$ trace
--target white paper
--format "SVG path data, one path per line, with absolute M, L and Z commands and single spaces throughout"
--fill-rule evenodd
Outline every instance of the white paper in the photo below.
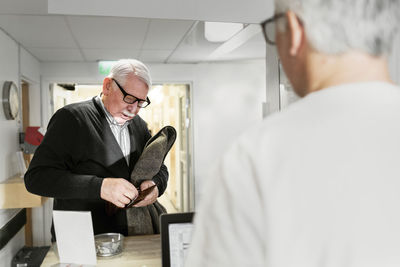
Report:
M 91 212 L 65 211 L 54 210 L 53 213 L 53 219 L 57 242 L 58 254 L 60 259 L 60 263 L 69 263 L 91 265 L 96 265 L 96 256 L 94 239 L 94 235 L 91 216 Z
M 42 134 L 44 136 L 46 132 L 46 128 L 42 127 L 41 126 L 38 130 L 38 132 Z
M 191 241 L 193 229 L 194 227 L 193 223 L 177 223 L 175 224 L 170 224 L 168 228 L 169 232 L 170 259 L 171 267 L 183 267 Z

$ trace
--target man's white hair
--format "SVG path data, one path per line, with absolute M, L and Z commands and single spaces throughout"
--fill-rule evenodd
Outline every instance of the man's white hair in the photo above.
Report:
M 304 24 L 307 39 L 314 49 L 321 52 L 329 54 L 338 54 L 353 50 L 362 51 L 375 56 L 388 55 L 391 50 L 394 37 L 399 30 L 400 20 L 400 0 L 275 0 L 275 13 L 285 12 L 289 10 L 293 11 L 300 19 Z M 281 31 L 281 26 L 277 28 Z
M 145 64 L 138 60 L 134 59 L 121 59 L 116 62 L 111 69 L 111 70 L 108 76 L 110 78 L 114 78 L 120 83 L 124 84 L 128 75 L 133 74 L 139 78 L 144 82 L 146 83 L 149 89 L 151 89 L 152 82 L 151 79 L 150 73 L 148 69 L 145 65 Z

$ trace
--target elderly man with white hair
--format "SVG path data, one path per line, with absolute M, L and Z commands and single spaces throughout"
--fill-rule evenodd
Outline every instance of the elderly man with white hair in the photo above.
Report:
M 387 60 L 395 35 L 400 27 L 400 0 L 275 0 L 275 16 L 262 23 L 266 40 L 270 44 L 276 44 L 281 63 L 296 93 L 302 98 L 281 112 L 270 116 L 240 137 L 224 155 L 215 173 L 210 178 L 195 219 L 195 230 L 186 264 L 187 267 L 208 266 L 268 266 L 275 267 L 286 266 L 328 267 L 348 266 L 357 267 L 380 266 L 400 266 L 400 163 L 400 88 L 391 81 L 388 71 Z M 276 30 L 274 35 L 268 30 L 273 23 Z
M 71 104 L 59 109 L 50 120 L 44 139 L 36 151 L 25 177 L 25 186 L 31 193 L 54 198 L 53 210 L 91 211 L 94 234 L 112 232 L 128 234 L 127 216 L 125 206 L 138 196 L 138 190 L 144 190 L 153 185 L 157 185 L 152 190 L 143 200 L 134 205 L 136 209 L 145 209 L 155 202 L 167 187 L 168 173 L 166 166 L 162 165 L 159 172 L 150 180 L 144 181 L 137 188 L 129 181 L 132 171 L 142 152 L 147 141 L 151 136 L 145 121 L 137 115 L 140 109 L 149 105 L 150 101 L 147 96 L 152 83 L 148 68 L 140 61 L 133 59 L 124 59 L 116 62 L 111 69 L 110 73 L 103 81 L 102 93 L 87 101 Z M 141 226 L 137 228 L 136 234 L 151 234 L 159 232 L 157 221 L 143 220 L 137 224 Z M 56 239 L 53 224 L 51 228 L 52 242 Z

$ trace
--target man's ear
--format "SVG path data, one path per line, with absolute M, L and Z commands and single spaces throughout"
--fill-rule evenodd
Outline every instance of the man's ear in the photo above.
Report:
M 103 86 L 102 91 L 103 95 L 109 95 L 109 91 L 110 92 L 112 88 L 111 87 L 112 79 L 108 77 L 107 77 L 105 78 L 104 78 L 103 82 Z
M 304 33 L 304 29 L 302 24 L 295 13 L 289 10 L 286 14 L 287 24 L 287 28 L 289 32 L 290 36 L 290 50 L 289 52 L 291 56 L 295 56 L 298 54 L 301 47 L 304 41 L 305 36 Z

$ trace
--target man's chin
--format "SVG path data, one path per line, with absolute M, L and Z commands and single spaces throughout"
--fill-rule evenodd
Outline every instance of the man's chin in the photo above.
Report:
M 120 124 L 123 124 L 128 121 L 134 118 L 135 116 L 130 117 L 132 116 L 121 115 L 123 116 L 119 117 L 118 121 L 116 121 Z

